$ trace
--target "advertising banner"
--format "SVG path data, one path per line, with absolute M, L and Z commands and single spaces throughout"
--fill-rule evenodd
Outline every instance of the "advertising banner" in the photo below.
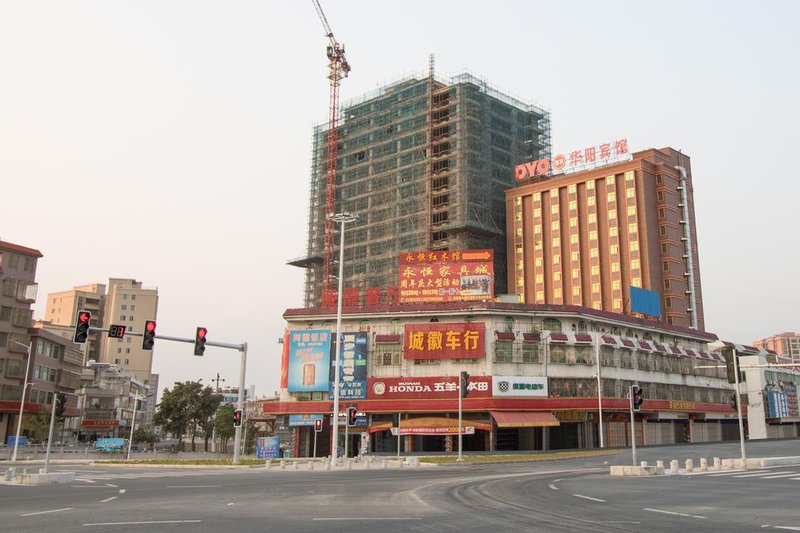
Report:
M 390 430 L 391 434 L 395 436 L 399 434 L 402 435 L 450 435 L 459 433 L 457 424 L 449 427 L 425 427 L 403 428 L 399 429 L 393 426 Z M 462 425 L 461 428 L 461 433 L 465 435 L 471 435 L 475 434 L 475 427 Z
M 400 258 L 400 303 L 440 302 L 486 300 L 493 299 L 494 293 L 493 250 L 472 250 L 454 251 L 423 251 L 403 253 Z
M 405 359 L 442 359 L 449 358 L 477 359 L 485 357 L 485 324 L 481 322 L 469 323 L 437 323 L 407 324 L 403 327 L 405 332 L 403 350 Z
M 546 377 L 524 376 L 492 376 L 492 393 L 494 397 L 542 397 L 546 398 L 548 395 L 548 381 Z
M 450 399 L 458 397 L 458 376 L 445 376 L 443 377 L 393 378 L 369 378 L 368 383 L 368 399 Z M 491 397 L 491 376 L 471 376 L 468 385 L 469 398 L 486 398 Z
M 366 399 L 367 371 L 367 354 L 368 350 L 367 339 L 367 332 L 346 333 L 342 334 L 343 341 L 340 366 L 340 386 L 339 393 L 340 399 Z M 334 340 L 331 356 L 330 381 L 329 392 L 333 398 L 334 392 L 333 388 L 337 345 Z
M 289 350 L 288 392 L 329 391 L 329 385 L 328 379 L 329 375 L 331 346 L 331 332 L 327 329 L 322 330 L 295 330 L 290 333 Z
M 257 458 L 261 459 L 274 458 L 279 458 L 280 454 L 279 449 L 280 445 L 280 441 L 279 437 L 257 437 Z
M 313 426 L 315 420 L 320 419 L 324 419 L 325 415 L 319 414 L 289 414 L 289 426 Z

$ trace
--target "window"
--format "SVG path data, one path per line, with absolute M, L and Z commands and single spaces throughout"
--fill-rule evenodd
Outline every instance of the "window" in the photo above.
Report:
M 662 225 L 660 226 L 659 227 L 659 232 L 661 236 L 667 236 L 668 234 L 668 230 L 667 226 L 663 225 Z M 662 247 L 664 246 L 662 243 Z
M 566 364 L 566 347 L 563 345 L 550 344 L 550 363 L 555 364 Z
M 500 363 L 511 363 L 513 356 L 513 342 L 505 341 L 501 341 L 497 340 L 499 341 L 495 341 L 495 362 Z
M 434 365 L 438 364 L 438 360 L 434 359 L 418 359 L 414 360 L 414 365 Z
M 540 344 L 537 342 L 523 342 L 521 346 L 521 357 L 523 363 L 539 363 Z
M 131 295 L 131 300 L 136 300 L 136 295 L 134 294 Z
M 670 290 L 671 288 L 671 280 L 667 279 L 665 279 L 664 282 L 664 289 L 666 290 Z
M 129 365 L 129 360 L 130 359 L 126 358 L 124 360 L 124 365 Z
M 377 366 L 399 366 L 401 363 L 401 355 L 399 347 L 397 349 L 387 350 L 384 348 L 381 349 L 385 350 L 377 354 L 377 358 L 376 363 Z
M 127 310 L 127 304 L 122 304 L 121 306 L 121 310 Z
M 662 271 L 665 272 L 669 272 L 670 270 L 669 262 L 665 261 L 663 261 L 662 264 Z
M 125 315 L 120 315 L 120 321 L 125 321 Z

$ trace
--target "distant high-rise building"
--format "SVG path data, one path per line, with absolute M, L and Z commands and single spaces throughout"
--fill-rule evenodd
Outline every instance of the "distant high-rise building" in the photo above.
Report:
M 690 162 L 688 157 L 670 147 L 633 152 L 631 160 L 570 174 L 529 178 L 507 192 L 507 231 L 509 262 L 514 267 L 508 274 L 509 292 L 517 294 L 523 303 L 581 306 L 618 313 L 635 314 L 631 304 L 631 286 L 658 293 L 662 321 L 704 331 L 703 310 Z
M 71 329 L 78 309 L 84 309 L 92 312 L 92 326 L 107 330 L 112 324 L 125 326 L 128 332 L 142 333 L 145 320 L 157 320 L 158 292 L 157 288 L 143 287 L 142 282 L 131 279 L 110 278 L 107 285 L 97 284 L 78 286 L 71 290 L 48 294 L 44 327 L 48 329 L 60 329 L 62 334 L 71 335 Z M 91 336 L 86 359 L 117 365 L 122 369 L 133 374 L 143 382 L 149 380 L 152 368 L 152 351 L 141 349 L 141 338 L 127 335 L 122 339 L 109 339 L 105 333 L 98 333 Z
M 774 352 L 779 355 L 789 359 L 800 364 L 800 334 L 793 332 L 783 332 L 765 338 L 759 339 L 753 342 L 753 346 Z
M 504 191 L 515 184 L 513 168 L 524 161 L 550 155 L 550 113 L 510 97 L 467 73 L 442 82 L 431 75 L 427 77 L 411 78 L 382 88 L 345 106 L 337 133 L 339 138 L 334 211 L 358 213 L 360 218 L 346 226 L 344 247 L 343 286 L 362 289 L 398 286 L 400 253 L 404 251 L 494 249 L 495 292 L 506 292 L 505 203 Z M 321 305 L 324 284 L 325 232 L 326 209 L 327 127 L 319 125 L 314 131 L 307 247 L 307 255 L 290 263 L 306 269 L 304 303 L 307 308 Z M 335 239 L 338 259 L 339 238 Z

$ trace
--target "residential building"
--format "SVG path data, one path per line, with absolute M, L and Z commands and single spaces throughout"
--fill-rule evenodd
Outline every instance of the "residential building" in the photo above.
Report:
M 636 313 L 632 297 L 633 287 L 653 291 L 660 305 L 659 315 L 650 316 L 668 324 L 704 330 L 704 322 L 691 168 L 689 157 L 670 147 L 633 152 L 631 160 L 569 174 L 534 176 L 519 171 L 516 177 L 525 176 L 518 186 L 507 191 L 507 244 L 509 261 L 508 284 L 510 293 L 517 295 L 521 302 L 539 305 L 572 305 L 631 315 Z
M 79 309 L 91 312 L 90 326 L 99 328 L 103 325 L 104 303 L 106 288 L 105 284 L 90 284 L 81 286 L 77 286 L 70 290 L 47 294 L 45 317 L 41 322 L 41 326 L 69 340 L 73 340 L 75 322 Z M 87 342 L 82 346 L 84 353 L 83 365 L 87 364 L 89 360 L 98 360 L 104 336 L 100 331 L 89 333 Z
M 793 332 L 783 332 L 765 338 L 759 339 L 753 342 L 753 346 L 773 352 L 779 356 L 787 359 L 791 362 L 795 362 L 800 364 L 800 334 Z
M 547 156 L 550 150 L 550 112 L 518 100 L 490 86 L 487 82 L 465 73 L 444 81 L 431 74 L 426 77 L 413 77 L 388 85 L 343 106 L 341 126 L 337 129 L 338 145 L 333 212 L 329 212 L 327 183 L 328 125 L 314 129 L 306 256 L 289 263 L 306 269 L 303 304 L 307 307 L 335 305 L 335 290 L 325 291 L 326 231 L 332 230 L 326 216 L 341 212 L 358 213 L 359 219 L 347 225 L 344 244 L 343 286 L 380 292 L 380 299 L 391 300 L 389 292 L 399 284 L 398 258 L 403 251 L 493 249 L 496 293 L 506 293 L 506 266 L 504 190 L 514 185 L 514 166 L 528 159 Z M 339 239 L 332 243 L 338 257 Z
M 91 442 L 104 437 L 114 437 L 129 438 L 134 410 L 137 405 L 137 398 L 152 401 L 148 396 L 150 389 L 144 381 L 116 365 L 102 362 L 91 362 L 88 366 L 83 368 L 82 378 L 81 401 L 83 414 L 78 439 L 83 442 Z M 137 414 L 137 425 L 142 424 L 141 414 L 142 406 L 139 402 Z
M 43 256 L 41 252 L 32 248 L 0 240 L 0 283 L 2 287 L 0 294 L 0 442 L 7 443 L 7 436 L 15 434 L 20 402 L 23 397 L 23 388 L 27 364 L 27 355 L 32 347 L 30 329 L 32 325 L 32 305 L 36 299 L 38 286 L 35 281 L 38 260 Z

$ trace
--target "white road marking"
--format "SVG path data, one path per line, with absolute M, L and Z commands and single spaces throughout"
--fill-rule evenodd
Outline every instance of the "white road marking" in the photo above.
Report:
M 89 483 L 95 483 L 96 481 L 90 479 L 80 478 L 75 478 L 75 481 L 77 481 Z
M 765 528 L 772 528 L 788 530 L 796 531 L 800 531 L 800 527 L 784 526 L 763 525 L 760 527 Z
M 114 500 L 118 498 L 118 496 L 114 496 L 100 501 L 99 503 L 106 503 Z
M 172 489 L 179 488 L 218 488 L 222 486 L 220 485 L 180 485 L 178 486 L 168 486 L 165 488 L 174 488 Z
M 231 502 L 226 505 L 228 506 L 233 506 L 234 504 L 235 503 Z
M 550 489 L 555 490 L 559 490 L 559 488 L 552 484 L 550 484 L 548 485 Z
M 110 487 L 117 488 L 118 486 L 119 485 L 111 484 L 107 483 L 106 485 L 105 483 L 105 486 Z
M 379 520 L 392 520 L 396 521 L 401 520 L 422 520 L 418 517 L 343 517 L 341 518 L 312 518 L 313 521 L 356 521 Z
M 796 475 L 796 472 L 792 471 L 774 472 L 776 471 L 761 471 L 756 473 L 746 474 L 734 476 L 734 477 L 739 478 L 744 478 L 759 477 L 771 475 L 784 474 L 791 474 Z
M 793 473 L 789 473 L 777 475 L 766 476 L 762 479 L 776 479 L 789 477 L 798 475 L 797 474 L 797 472 L 791 472 Z
M 594 501 L 601 502 L 605 502 L 607 501 L 602 499 L 586 496 L 578 494 L 573 494 L 573 496 L 589 500 Z
M 66 508 L 44 511 L 36 512 L 21 514 L 18 516 L 24 517 L 38 515 L 46 514 L 64 511 L 70 510 L 74 509 L 70 507 L 71 508 Z
M 687 514 L 688 513 L 684 513 L 662 510 L 649 508 L 645 508 L 642 510 L 653 512 L 679 516 L 696 518 L 701 519 L 705 519 L 708 517 L 703 516 Z
M 82 525 L 86 527 L 91 526 L 105 526 L 128 525 L 138 525 L 161 524 L 170 524 L 193 523 L 200 523 L 202 520 L 166 520 L 162 521 L 145 521 L 115 522 L 93 523 L 86 523 Z
M 552 482 L 557 483 L 563 481 L 563 478 L 558 478 L 560 479 L 556 479 Z

